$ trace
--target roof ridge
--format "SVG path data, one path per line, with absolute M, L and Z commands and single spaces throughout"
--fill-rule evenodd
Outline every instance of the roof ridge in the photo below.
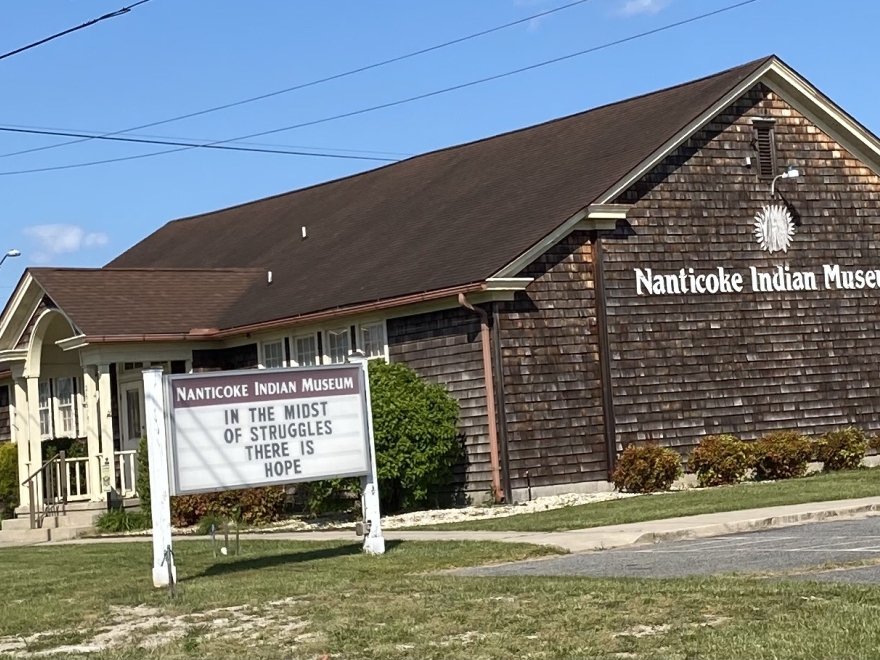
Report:
M 647 92 L 558 117 L 484 137 L 427 151 L 395 162 L 337 178 L 278 193 L 265 197 L 175 219 L 168 221 L 164 226 L 196 219 L 206 218 L 215 214 L 310 190 L 377 172 L 409 162 L 442 153 L 463 148 L 559 122 L 586 115 L 603 109 L 672 91 L 684 87 L 723 76 L 739 69 L 757 69 L 759 65 L 778 58 L 774 53 L 721 71 L 659 89 Z
M 264 272 L 267 268 L 253 267 L 220 267 L 216 268 L 198 267 L 187 268 L 187 267 L 176 268 L 172 267 L 115 267 L 105 266 L 103 267 L 29 267 L 25 270 L 32 272 L 55 272 L 59 271 L 66 272 L 216 272 L 227 272 L 260 273 Z

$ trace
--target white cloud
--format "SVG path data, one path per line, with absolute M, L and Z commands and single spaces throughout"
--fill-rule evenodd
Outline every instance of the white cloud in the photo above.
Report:
M 620 10 L 621 15 L 629 17 L 641 14 L 654 14 L 658 13 L 668 5 L 670 0 L 627 0 Z
M 74 253 L 84 249 L 105 246 L 109 241 L 109 237 L 104 232 L 88 232 L 78 225 L 57 224 L 45 224 L 23 228 L 23 234 L 36 243 L 36 249 L 31 256 L 34 261 L 40 263 L 48 262 L 58 255 Z

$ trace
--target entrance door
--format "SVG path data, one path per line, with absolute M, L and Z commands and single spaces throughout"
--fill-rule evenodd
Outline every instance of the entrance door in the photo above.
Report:
M 143 386 L 142 382 L 133 382 L 119 385 L 121 430 L 120 435 L 120 451 L 138 451 L 140 440 L 145 434 L 145 419 Z M 114 456 L 114 489 L 124 497 L 133 495 L 135 482 L 136 462 L 135 454 L 123 454 Z
M 120 450 L 124 451 L 131 450 L 137 450 L 141 438 L 145 432 L 144 417 L 144 403 L 143 384 L 139 382 L 120 384 L 120 405 L 121 417 Z

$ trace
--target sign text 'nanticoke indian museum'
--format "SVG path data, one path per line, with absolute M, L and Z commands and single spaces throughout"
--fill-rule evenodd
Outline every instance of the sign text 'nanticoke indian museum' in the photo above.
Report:
M 517 499 L 530 483 L 534 493 L 602 486 L 624 445 L 652 438 L 685 454 L 706 434 L 728 431 L 750 439 L 773 429 L 798 427 L 818 432 L 850 423 L 880 431 L 880 141 L 780 59 L 770 57 L 675 87 L 289 193 L 167 224 L 100 269 L 31 268 L 24 273 L 0 320 L 0 436 L 18 443 L 21 474 L 28 475 L 41 465 L 49 439 L 82 438 L 87 452 L 75 461 L 67 487 L 71 499 L 104 500 L 107 488 L 130 496 L 137 440 L 143 435 L 142 368 L 159 365 L 171 373 L 343 363 L 352 350 L 410 365 L 427 380 L 443 384 L 459 400 L 466 457 L 459 470 L 460 485 L 475 497 L 494 491 Z

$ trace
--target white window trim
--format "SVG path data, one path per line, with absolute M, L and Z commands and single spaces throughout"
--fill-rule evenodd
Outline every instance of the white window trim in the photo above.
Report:
M 264 340 L 259 343 L 259 368 L 281 368 L 289 366 L 289 362 L 285 353 L 285 342 L 286 336 L 269 340 Z M 266 363 L 266 347 L 276 345 L 280 345 L 281 363 L 278 367 L 268 367 Z
M 78 376 L 72 375 L 40 379 L 40 383 L 47 383 L 49 388 L 48 412 L 49 424 L 48 433 L 43 433 L 41 427 L 40 432 L 43 440 L 58 438 L 83 438 L 86 434 L 84 416 L 81 411 L 84 404 L 82 379 Z M 57 381 L 70 379 L 72 388 L 71 411 L 73 427 L 68 432 L 62 429 L 62 418 L 61 405 L 59 399 Z M 42 407 L 37 400 L 38 414 L 47 408 Z
M 313 366 L 311 365 L 300 365 L 298 359 L 296 343 L 298 339 L 311 338 L 313 339 L 315 348 L 315 359 L 317 367 L 323 363 L 323 356 L 319 354 L 319 345 L 318 336 L 320 329 L 305 333 L 298 333 L 291 336 L 290 341 L 291 352 L 290 359 L 290 366 Z

